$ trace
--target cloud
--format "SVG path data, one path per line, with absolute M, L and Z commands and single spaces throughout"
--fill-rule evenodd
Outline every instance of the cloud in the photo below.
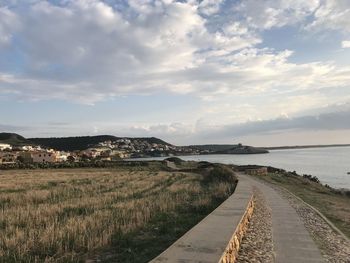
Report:
M 307 1 L 299 0 L 269 0 L 265 1 L 255 0 L 247 0 L 245 1 L 237 1 L 237 4 L 233 5 L 233 10 L 239 13 L 243 18 L 246 24 L 252 27 L 260 29 L 270 29 L 276 27 L 278 28 L 287 25 L 291 25 L 299 23 L 305 21 L 307 17 L 313 14 L 320 4 L 320 0 L 311 0 Z
M 0 132 L 14 132 L 27 131 L 31 129 L 31 127 L 29 126 L 10 125 L 6 124 L 1 124 L 0 122 Z
M 190 144 L 195 142 L 202 143 L 228 142 L 234 139 L 244 138 L 248 138 L 252 136 L 268 136 L 273 135 L 280 136 L 281 134 L 298 133 L 306 133 L 310 132 L 315 134 L 326 131 L 330 132 L 342 130 L 346 130 L 350 133 L 350 124 L 348 120 L 350 119 L 350 110 L 348 109 L 343 111 L 329 112 L 316 115 L 301 116 L 292 118 L 284 117 L 259 121 L 254 121 L 237 124 L 220 125 L 216 126 L 209 122 L 198 122 L 195 124 L 175 123 L 155 125 L 146 125 L 141 128 L 131 127 L 124 127 L 125 134 L 131 134 L 134 136 L 140 136 L 144 135 L 151 136 L 157 136 L 173 142 L 178 142 L 181 144 Z
M 225 0 L 205 0 L 201 1 L 198 7 L 199 8 L 199 12 L 205 15 L 212 15 L 218 12 L 219 11 L 221 6 L 224 1 Z
M 307 1 L 299 0 L 268 0 L 264 1 L 254 0 L 236 1 L 232 7 L 243 19 L 248 26 L 263 30 L 299 24 L 302 27 L 310 31 L 334 30 L 346 33 L 350 31 L 350 2 L 347 0 L 311 0 Z
M 324 0 L 313 14 L 313 18 L 312 22 L 308 24 L 306 28 L 310 30 L 322 30 L 327 29 L 336 30 L 347 34 L 350 30 L 350 2 L 346 0 Z
M 350 129 L 350 123 L 346 120 L 349 120 L 350 116 L 350 111 L 343 112 L 336 112 L 324 114 L 313 116 L 305 116 L 294 118 L 280 118 L 276 119 L 257 122 L 247 123 L 240 125 L 235 125 L 231 127 L 227 127 L 222 130 L 230 134 L 230 130 L 232 135 L 239 136 L 250 134 L 255 134 L 280 132 L 282 131 L 299 129 L 304 130 L 331 130 Z
M 23 126 L 0 125 L 0 130 L 14 132 L 29 137 L 77 136 L 88 135 L 109 134 L 118 136 L 147 137 L 155 136 L 174 144 L 183 145 L 197 143 L 225 143 L 235 140 L 239 140 L 249 143 L 257 143 L 260 145 L 294 144 L 302 140 L 303 133 L 309 139 L 314 133 L 313 143 L 328 143 L 326 134 L 336 134 L 342 130 L 343 137 L 332 141 L 345 143 L 348 138 L 343 135 L 350 133 L 350 104 L 330 105 L 327 107 L 306 111 L 302 114 L 286 115 L 281 115 L 276 118 L 268 118 L 260 120 L 244 121 L 238 123 L 232 122 L 235 120 L 227 121 L 226 124 L 218 123 L 209 118 L 203 118 L 193 122 L 172 122 L 171 120 L 157 123 L 144 122 L 142 123 L 130 120 L 126 122 L 112 122 L 114 121 L 103 122 L 94 120 L 88 121 L 65 122 L 51 121 L 48 123 L 37 123 Z M 282 141 L 297 135 L 299 134 L 298 140 L 287 143 Z M 274 137 L 279 138 L 279 144 L 274 141 Z M 263 138 L 269 138 L 268 142 Z M 245 107 L 240 110 L 246 110 Z
M 16 41 L 7 40 L 10 44 L 18 46 L 25 59 L 21 66 L 20 72 L 15 74 L 3 72 L 0 92 L 16 94 L 20 98 L 36 99 L 53 98 L 75 100 L 85 103 L 91 103 L 107 97 L 124 94 L 157 92 L 165 89 L 176 92 L 180 89 L 176 82 L 165 81 L 168 75 L 202 67 L 206 63 L 238 50 L 255 45 L 261 41 L 255 35 L 245 31 L 233 32 L 228 26 L 225 32 L 209 32 L 206 27 L 206 19 L 199 14 L 199 5 L 191 3 L 166 1 L 145 2 L 131 1 L 120 10 L 104 2 L 95 0 L 87 1 L 57 1 L 57 5 L 44 1 L 38 1 L 22 6 L 15 6 L 10 13 L 19 13 L 21 27 L 16 33 Z M 0 62 L 5 68 L 12 60 Z M 240 27 L 237 23 L 233 26 L 238 29 Z M 193 87 L 196 91 L 199 87 Z
M 10 10 L 6 7 L 1 7 L 1 4 L 0 7 L 0 50 L 5 47 L 9 45 L 11 43 L 13 36 L 13 32 L 18 29 L 19 26 L 18 19 L 17 15 Z
M 202 98 L 210 98 L 216 96 L 233 96 L 244 93 L 248 96 L 252 94 L 263 94 L 275 92 L 279 94 L 304 90 L 312 91 L 324 88 L 335 89 L 349 85 L 350 68 L 329 62 L 295 63 L 290 62 L 295 51 L 262 47 L 261 30 L 308 22 L 307 18 L 315 16 L 315 23 L 309 27 L 321 27 L 322 23 L 316 22 L 323 17 L 320 9 L 326 7 L 336 13 L 340 10 L 326 1 L 315 0 L 311 1 L 259 1 L 255 0 L 239 1 L 147 1 L 131 0 L 122 2 L 90 0 L 61 0 L 52 2 L 39 0 L 22 3 L 14 1 L 10 7 L 0 7 L 4 16 L 0 16 L 0 34 L 6 41 L 1 41 L 10 49 L 0 64 L 0 95 L 14 96 L 19 100 L 40 100 L 59 99 L 88 104 L 93 104 L 114 96 L 168 92 L 193 95 Z M 224 9 L 230 10 L 231 16 L 223 16 L 216 27 L 212 25 L 220 11 Z M 16 70 L 12 70 L 14 61 L 17 61 Z
M 342 41 L 342 48 L 350 48 L 350 41 L 349 40 L 347 41 Z

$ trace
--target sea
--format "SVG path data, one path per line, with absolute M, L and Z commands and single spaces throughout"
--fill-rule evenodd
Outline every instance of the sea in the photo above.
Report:
M 335 188 L 343 188 L 350 189 L 350 166 L 350 147 L 326 147 L 322 148 L 287 149 L 281 150 L 270 150 L 270 153 L 266 154 L 236 155 L 220 154 L 222 155 L 203 155 L 177 156 L 184 160 L 205 161 L 222 163 L 226 164 L 247 165 L 249 164 L 254 165 L 270 166 L 287 170 L 288 171 L 295 171 L 299 174 L 307 174 L 317 176 L 321 182 Z M 160 157 L 158 158 L 143 158 L 146 159 L 161 160 L 168 157 Z

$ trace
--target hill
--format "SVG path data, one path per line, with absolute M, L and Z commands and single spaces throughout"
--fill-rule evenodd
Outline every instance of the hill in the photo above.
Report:
M 33 143 L 29 141 L 25 138 L 22 136 L 15 133 L 7 133 L 4 132 L 0 133 L 0 143 L 10 144 L 14 146 L 25 145 L 29 145 L 33 144 Z
M 233 147 L 232 148 L 220 151 L 214 152 L 217 154 L 258 154 L 269 153 L 269 151 L 263 148 L 254 147 L 252 146 L 237 145 Z
M 202 151 L 206 151 L 211 154 L 252 154 L 269 153 L 267 152 L 269 151 L 264 148 L 260 148 L 251 146 L 246 146 L 239 144 L 234 145 L 232 144 L 210 144 L 206 145 L 193 145 L 188 147 Z
M 236 146 L 237 145 L 229 144 L 208 144 L 204 145 L 192 145 L 188 146 L 188 147 L 202 151 L 207 151 L 211 152 L 222 151 L 230 149 Z
M 86 148 L 92 147 L 102 142 L 109 141 L 115 141 L 119 139 L 128 139 L 133 142 L 133 141 L 138 140 L 145 141 L 151 144 L 154 143 L 166 145 L 170 145 L 170 144 L 158 138 L 153 137 L 145 138 L 132 138 L 118 137 L 110 135 L 100 135 L 96 136 L 91 136 L 69 137 L 63 137 L 41 138 L 31 138 L 28 140 L 44 147 L 51 148 L 58 150 L 68 151 L 83 150 L 88 149 Z

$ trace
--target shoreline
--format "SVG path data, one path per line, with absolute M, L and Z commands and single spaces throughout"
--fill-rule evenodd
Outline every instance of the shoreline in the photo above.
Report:
M 238 165 L 247 165 L 270 166 L 279 169 L 292 172 L 296 171 L 298 174 L 302 175 L 306 174 L 318 177 L 322 184 L 331 186 L 332 188 L 340 190 L 350 190 L 350 175 L 346 174 L 349 172 L 350 166 L 349 168 L 341 161 L 339 168 L 335 162 L 331 168 L 328 162 L 313 160 L 313 165 L 311 165 L 297 154 L 296 160 L 288 161 L 295 155 L 293 151 L 285 155 L 288 150 L 280 150 L 281 154 L 279 154 L 279 150 L 272 150 L 269 155 L 236 155 L 220 154 L 212 155 L 214 154 L 200 155 L 183 155 L 173 156 L 184 160 L 216 162 L 220 163 Z M 132 161 L 136 161 L 163 160 L 172 156 L 163 156 L 161 157 L 129 158 L 125 160 Z M 320 149 L 322 151 L 327 153 L 329 151 Z M 300 149 L 301 153 L 304 150 Z

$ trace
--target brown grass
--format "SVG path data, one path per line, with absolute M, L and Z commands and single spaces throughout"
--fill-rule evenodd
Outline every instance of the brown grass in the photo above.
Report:
M 120 255 L 124 253 L 118 243 L 125 236 L 129 234 L 142 231 L 157 215 L 176 213 L 180 207 L 188 207 L 198 209 L 205 207 L 213 208 L 213 200 L 224 200 L 232 191 L 232 185 L 223 182 L 209 185 L 203 185 L 201 176 L 197 174 L 180 172 L 169 172 L 148 168 L 131 168 L 95 169 L 29 170 L 0 171 L 0 262 L 80 262 L 104 249 L 112 246 Z M 155 255 L 160 251 L 148 253 L 150 257 Z M 190 222 L 190 226 L 197 222 Z M 119 262 L 128 262 L 126 259 Z

